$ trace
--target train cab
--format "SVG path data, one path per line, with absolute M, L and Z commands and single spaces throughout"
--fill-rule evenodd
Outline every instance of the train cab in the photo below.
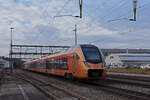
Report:
M 87 78 L 92 79 L 94 78 L 98 79 L 96 78 L 100 79 L 100 78 L 102 79 L 106 77 L 106 73 L 105 64 L 104 58 L 101 51 L 95 46 L 93 45 L 80 45 L 76 48 L 78 48 L 76 51 L 76 56 L 75 58 L 77 59 L 74 59 L 75 63 L 73 64 L 75 64 L 73 68 L 74 68 L 73 71 L 75 71 L 74 74 L 75 77 L 83 78 Z

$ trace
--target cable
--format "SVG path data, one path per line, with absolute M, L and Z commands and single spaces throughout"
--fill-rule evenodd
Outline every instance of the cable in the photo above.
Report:
M 62 12 L 65 8 L 70 2 L 72 0 L 67 0 L 64 5 L 60 10 L 61 11 L 57 12 L 57 14 L 55 15 L 57 15 Z M 40 33 L 41 33 L 45 30 L 44 29 L 39 32 Z M 50 22 L 48 20 L 49 23 L 47 24 L 50 24 Z M 36 37 L 36 39 L 37 39 L 37 38 Z
M 109 23 L 111 21 L 124 20 L 130 20 L 129 17 L 129 16 L 125 18 L 120 18 L 123 17 L 125 15 L 127 15 L 127 13 L 132 13 L 128 11 L 128 12 L 121 16 L 115 19 L 109 20 Z M 146 5 L 150 4 L 150 2 L 148 3 L 144 3 L 146 4 L 141 5 L 138 7 L 136 8 L 139 9 L 145 7 Z
M 146 3 L 142 5 L 140 5 L 137 9 L 143 8 L 144 7 L 150 4 L 150 2 L 149 2 L 147 3 Z
M 123 5 L 124 3 L 124 1 L 122 1 L 119 6 Z M 115 8 L 116 8 L 116 6 L 114 7 Z M 78 23 L 80 22 L 79 20 Z M 118 8 L 119 7 L 117 7 L 117 8 Z M 111 8 L 111 10 L 112 10 L 112 9 Z M 113 8 L 113 7 L 112 7 L 112 8 Z
M 68 5 L 68 3 L 66 3 L 71 1 L 69 0 L 68 0 L 63 7 L 60 9 L 63 9 L 56 14 L 58 14 L 62 12 L 65 8 L 65 5 Z M 124 6 L 123 2 L 126 3 L 123 1 L 118 5 L 121 6 L 123 4 Z M 116 9 L 116 7 L 119 8 L 119 7 L 116 6 L 115 7 L 113 8 L 112 6 L 113 10 L 114 8 Z M 42 30 L 38 33 L 42 33 L 43 31 Z M 96 22 L 98 20 L 93 21 Z M 111 8 L 110 12 L 112 10 Z M 96 16 L 99 17 L 99 15 Z M 104 18 L 106 16 L 105 14 Z M 78 21 L 79 23 L 81 22 L 79 21 Z M 40 36 L 38 35 L 37 33 L 38 37 Z M 96 11 L 98 11 L 97 9 Z M 110 14 L 109 12 L 108 14 Z M 95 9 L 95 8 L 94 7 L 94 9 Z M 112 13 L 113 13 L 113 12 L 112 11 Z M 89 15 L 90 15 L 90 14 L 89 13 Z M 94 16 L 94 15 L 93 14 L 93 16 Z M 67 18 L 67 20 L 68 20 L 68 19 Z M 75 22 L 75 21 L 74 20 L 74 22 Z M 102 25 L 103 25 L 103 24 L 102 23 Z M 43 30 L 44 30 L 44 29 L 43 28 Z M 37 39 L 37 38 L 36 37 L 36 39 Z
M 136 9 L 139 9 L 146 6 L 146 5 L 150 4 L 150 2 L 145 4 L 144 4 L 141 6 Z M 95 43 L 99 41 L 102 41 L 100 40 L 95 40 L 97 41 L 88 42 L 91 43 Z M 132 30 L 132 32 L 133 32 L 133 31 Z
M 56 15 L 57 17 L 59 13 L 60 14 L 70 2 L 72 0 L 67 0 L 60 10 L 56 13 Z
M 110 15 L 112 13 L 113 13 L 112 10 L 118 9 L 120 6 L 122 6 L 126 4 L 126 2 L 123 1 L 119 3 L 118 6 L 115 5 L 115 6 L 111 7 L 111 10 L 110 11 L 111 11 L 111 13 L 108 13 L 106 15 L 103 15 L 103 18 L 106 18 L 106 16 L 108 16 L 108 14 Z M 88 16 L 91 16 L 91 17 L 97 17 L 95 19 L 97 19 L 99 17 L 99 15 L 92 15 L 92 14 L 88 14 Z M 95 20 L 91 22 L 95 24 L 95 22 L 98 22 L 99 20 Z M 107 23 L 107 22 L 104 22 L 104 23 Z M 98 10 L 95 10 L 98 11 Z M 85 5 L 84 5 L 85 6 Z M 97 8 L 96 8 L 97 9 Z M 87 28 L 87 27 L 86 27 Z M 83 28 L 82 29 L 83 29 Z M 79 30 L 80 30 L 80 29 Z

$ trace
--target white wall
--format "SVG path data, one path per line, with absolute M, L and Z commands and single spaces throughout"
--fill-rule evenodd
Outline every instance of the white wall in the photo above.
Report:
M 0 60 L 0 64 L 2 64 L 4 65 L 0 67 L 7 68 L 9 67 L 9 62 L 5 60 L 1 59 Z
M 110 54 L 112 55 L 107 56 L 105 60 L 106 61 L 106 65 L 109 66 L 109 65 L 114 66 L 122 66 L 123 64 L 120 60 L 119 56 L 114 54 Z

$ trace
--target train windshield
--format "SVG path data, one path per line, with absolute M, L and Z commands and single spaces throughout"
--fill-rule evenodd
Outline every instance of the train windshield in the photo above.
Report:
M 84 55 L 87 62 L 96 63 L 102 62 L 101 55 L 99 49 L 96 47 L 82 47 L 82 50 Z

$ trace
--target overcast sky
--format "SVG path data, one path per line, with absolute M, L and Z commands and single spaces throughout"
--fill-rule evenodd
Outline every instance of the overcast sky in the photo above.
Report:
M 78 0 L 0 0 L 0 56 L 8 56 L 9 51 L 10 39 L 10 27 L 14 27 L 13 34 L 13 44 L 30 44 L 53 45 L 74 45 L 74 34 L 73 30 L 75 24 L 77 24 L 78 42 L 80 44 L 87 43 L 91 43 L 96 45 L 102 48 L 150 48 L 150 1 L 148 0 L 138 0 L 137 18 L 137 22 L 131 22 L 127 20 L 123 20 L 111 21 L 110 20 L 120 19 L 133 18 L 132 0 L 83 0 L 83 19 L 72 17 L 60 17 L 54 18 L 54 16 L 65 15 L 75 15 L 73 16 L 79 15 L 79 11 Z

